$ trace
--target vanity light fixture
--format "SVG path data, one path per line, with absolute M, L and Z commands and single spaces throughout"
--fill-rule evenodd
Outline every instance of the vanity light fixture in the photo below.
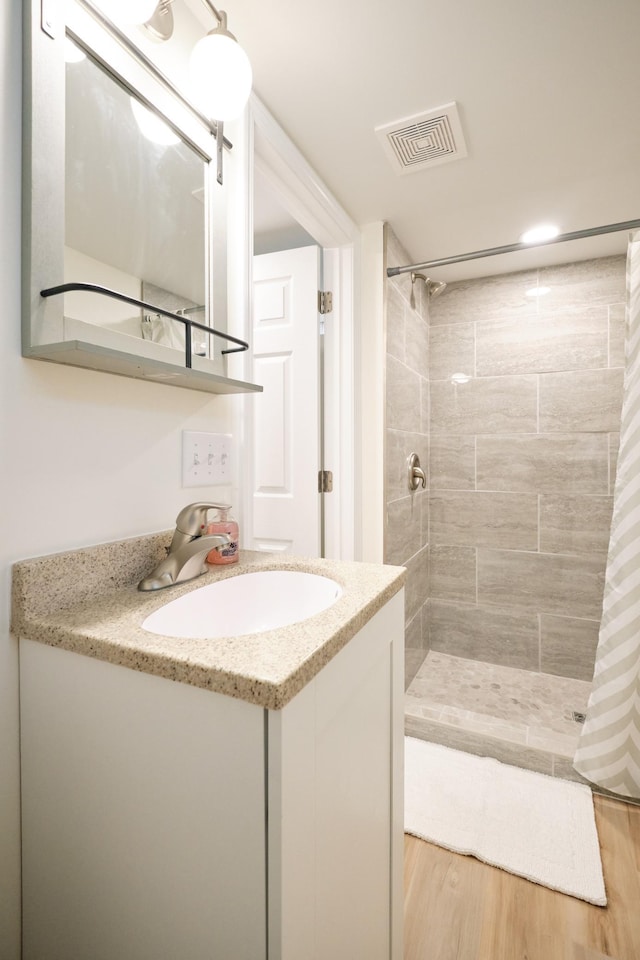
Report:
M 550 224 L 541 224 L 529 229 L 520 236 L 520 242 L 524 244 L 540 244 L 553 239 L 559 235 L 560 231 L 557 226 Z
M 217 25 L 196 43 L 192 51 L 190 61 L 190 71 L 193 97 L 198 105 L 208 116 L 217 121 L 232 120 L 242 113 L 250 94 L 252 83 L 252 70 L 248 56 L 228 29 L 226 12 L 216 8 L 210 0 L 202 0 L 204 5 L 217 21 Z M 152 11 L 142 25 L 146 32 L 155 40 L 166 40 L 171 37 L 173 30 L 172 0 L 156 0 Z
M 209 0 L 202 0 L 217 19 L 218 25 L 197 42 L 191 54 L 190 70 L 194 93 L 202 109 L 215 120 L 229 120 L 238 117 L 242 112 L 250 95 L 252 83 L 252 70 L 248 56 L 227 28 L 227 17 L 225 11 L 218 11 Z
M 252 69 L 248 56 L 228 29 L 226 12 L 215 7 L 211 0 L 202 0 L 203 4 L 216 20 L 216 26 L 196 43 L 191 54 L 190 69 L 194 98 L 200 108 L 213 120 L 222 121 L 234 119 L 242 113 L 250 95 L 252 83 Z M 93 0 L 102 12 L 115 24 L 140 24 L 152 39 L 162 41 L 170 39 L 173 32 L 173 15 L 171 6 L 175 0 Z
M 224 121 L 240 116 L 249 98 L 252 84 L 252 69 L 247 55 L 227 28 L 226 12 L 218 10 L 210 0 L 201 0 L 218 24 L 196 43 L 191 56 L 192 99 L 188 100 L 168 77 L 157 70 L 152 60 L 122 31 L 118 25 L 137 23 L 155 40 L 169 40 L 173 32 L 172 0 L 77 0 L 115 36 L 119 43 L 135 56 L 208 125 L 216 139 L 217 169 L 217 182 L 223 184 L 223 148 L 232 146 L 224 136 Z
M 96 5 L 115 23 L 124 25 L 131 24 L 142 24 L 151 19 L 158 5 L 158 0 L 97 0 Z

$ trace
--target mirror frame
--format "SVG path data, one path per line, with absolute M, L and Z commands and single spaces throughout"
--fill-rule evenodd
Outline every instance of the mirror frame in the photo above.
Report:
M 64 283 L 65 183 L 65 73 L 64 44 L 66 33 L 122 86 L 160 115 L 205 162 L 205 237 L 207 326 L 213 313 L 217 329 L 227 332 L 227 241 L 213 229 L 217 220 L 226 224 L 226 191 L 216 183 L 216 151 L 215 124 L 203 123 L 204 117 L 181 95 L 175 95 L 115 38 L 88 10 L 87 5 L 56 0 L 27 0 L 24 7 L 23 301 L 22 356 L 67 364 L 217 393 L 257 392 L 261 387 L 226 377 L 226 359 L 217 349 L 213 358 L 194 356 L 192 369 L 184 366 L 184 356 L 173 349 L 141 338 L 132 351 L 131 337 L 83 321 L 65 321 L 63 296 L 42 297 L 41 292 Z

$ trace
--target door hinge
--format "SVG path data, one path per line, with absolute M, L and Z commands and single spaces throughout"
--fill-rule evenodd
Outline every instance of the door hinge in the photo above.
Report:
M 318 291 L 318 311 L 321 315 L 325 315 L 331 313 L 333 308 L 332 305 L 332 291 Z
M 318 493 L 331 493 L 333 490 L 333 476 L 332 471 L 325 470 L 325 471 L 320 470 L 318 473 Z

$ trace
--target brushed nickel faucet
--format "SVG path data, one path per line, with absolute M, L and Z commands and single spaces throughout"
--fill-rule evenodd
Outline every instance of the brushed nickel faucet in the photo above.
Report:
M 197 502 L 184 507 L 176 519 L 176 527 L 166 558 L 162 560 L 148 576 L 139 582 L 138 591 L 149 591 L 161 589 L 199 576 L 207 571 L 206 557 L 210 550 L 219 549 L 232 541 L 226 534 L 205 534 L 208 510 L 217 509 L 224 505 L 206 502 Z

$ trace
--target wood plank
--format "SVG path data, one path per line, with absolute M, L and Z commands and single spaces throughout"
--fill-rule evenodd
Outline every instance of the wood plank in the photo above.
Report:
M 572 960 L 612 960 L 612 958 L 606 956 L 589 948 L 575 944 L 573 946 L 573 951 Z
M 411 956 L 455 960 L 459 957 L 474 956 L 473 950 L 480 936 L 489 867 L 470 857 L 463 857 L 407 836 L 405 863 L 405 957 L 408 941 L 413 944 Z M 429 857 L 425 859 L 423 845 L 430 848 Z
M 639 960 L 640 951 L 640 807 L 600 796 L 593 796 L 608 900 L 607 908 L 598 907 L 541 886 L 482 863 L 408 836 L 405 843 L 405 960 L 589 960 Z

